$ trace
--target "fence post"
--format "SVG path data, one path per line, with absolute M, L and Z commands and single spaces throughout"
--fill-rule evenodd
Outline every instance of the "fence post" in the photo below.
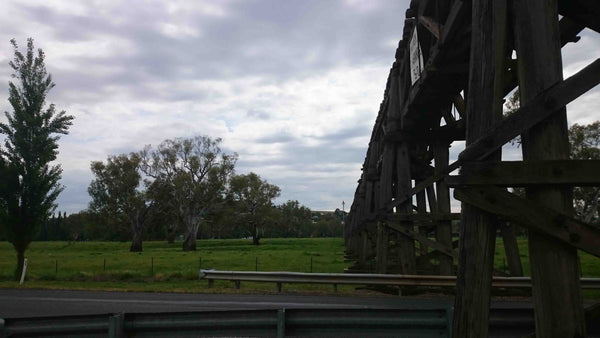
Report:
M 23 284 L 26 273 L 28 261 L 26 257 L 24 260 L 24 262 L 22 272 L 20 280 L 20 285 L 22 285 Z

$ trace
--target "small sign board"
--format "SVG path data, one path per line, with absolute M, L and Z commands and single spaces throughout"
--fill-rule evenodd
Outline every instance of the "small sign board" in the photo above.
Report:
M 420 46 L 418 41 L 417 30 L 415 26 L 410 42 L 410 64 L 411 84 L 415 85 L 414 84 L 419 78 L 424 66 L 422 54 Z

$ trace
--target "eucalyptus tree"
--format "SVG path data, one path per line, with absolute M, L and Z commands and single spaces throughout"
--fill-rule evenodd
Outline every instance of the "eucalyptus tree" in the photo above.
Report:
M 206 221 L 207 215 L 222 204 L 231 177 L 237 160 L 237 154 L 225 154 L 220 147 L 222 140 L 218 138 L 214 140 L 207 136 L 199 136 L 191 138 L 180 138 L 164 141 L 154 150 L 148 147 L 144 150 L 144 173 L 153 179 L 153 191 L 164 195 L 154 197 L 168 202 L 184 232 L 183 251 L 195 251 L 198 232 L 201 222 Z
M 246 175 L 237 175 L 232 178 L 230 186 L 230 194 L 241 212 L 242 219 L 246 221 L 252 231 L 253 245 L 259 245 L 260 235 L 260 227 L 264 224 L 273 206 L 272 200 L 280 195 L 280 188 L 275 185 L 269 184 L 266 180 L 262 180 L 259 175 L 252 172 Z
M 68 115 L 63 111 L 57 113 L 53 103 L 45 108 L 46 96 L 55 85 L 45 66 L 45 55 L 41 49 L 35 50 L 32 38 L 27 41 L 27 50 L 25 54 L 21 53 L 15 40 L 11 40 L 14 50 L 14 59 L 8 63 L 13 71 L 12 77 L 16 82 L 9 81 L 9 102 L 12 107 L 12 113 L 5 112 L 7 123 L 0 123 L 0 134 L 4 134 L 4 147 L 0 147 L 0 224 L 5 236 L 17 251 L 17 267 L 15 271 L 16 278 L 23 268 L 25 251 L 41 226 L 56 208 L 55 200 L 63 188 L 59 183 L 62 171 L 60 165 L 51 165 L 52 161 L 56 160 L 58 152 L 58 134 L 68 134 L 68 129 L 72 124 L 73 116 Z
M 296 200 L 288 200 L 288 201 L 279 206 L 282 214 L 282 222 L 287 231 L 287 236 L 292 237 L 296 236 L 297 238 L 310 235 L 310 227 L 312 223 L 312 214 L 310 209 L 302 205 Z
M 578 160 L 600 160 L 600 121 L 586 125 L 573 124 L 569 129 L 570 153 L 571 159 Z M 591 222 L 596 224 L 600 223 L 600 187 L 574 187 L 574 207 L 576 216 L 586 222 Z
M 132 236 L 131 252 L 141 252 L 143 248 L 143 235 L 149 214 L 154 204 L 153 200 L 149 199 L 146 189 L 149 183 L 143 182 L 140 168 L 141 156 L 136 153 L 108 157 L 106 163 L 99 161 L 91 162 L 91 170 L 95 178 L 88 188 L 88 192 L 92 199 L 90 203 L 90 210 L 97 213 L 114 224 L 125 222 L 129 225 Z

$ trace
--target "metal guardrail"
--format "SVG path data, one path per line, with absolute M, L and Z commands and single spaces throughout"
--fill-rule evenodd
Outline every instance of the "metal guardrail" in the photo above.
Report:
M 240 281 L 259 282 L 271 282 L 277 284 L 278 291 L 281 291 L 283 283 L 301 283 L 324 284 L 333 284 L 335 291 L 338 284 L 367 285 L 410 286 L 445 287 L 455 287 L 456 281 L 456 276 L 399 275 L 387 274 L 360 274 L 338 273 L 311 273 L 289 272 L 269 272 L 235 271 L 200 270 L 199 278 L 208 280 L 209 287 L 213 286 L 215 280 L 227 280 L 235 282 L 235 288 L 240 288 Z M 492 286 L 496 288 L 531 288 L 531 281 L 530 277 L 493 277 Z M 600 289 L 600 278 L 580 278 L 582 289 Z
M 165 313 L 129 313 L 97 315 L 7 319 L 0 319 L 0 338 L 13 337 L 47 336 L 92 337 L 96 336 L 113 338 L 131 336 L 141 337 L 146 336 L 252 336 L 333 336 L 356 337 L 372 336 L 385 337 L 411 336 L 428 337 L 451 337 L 452 308 L 445 309 L 287 309 Z

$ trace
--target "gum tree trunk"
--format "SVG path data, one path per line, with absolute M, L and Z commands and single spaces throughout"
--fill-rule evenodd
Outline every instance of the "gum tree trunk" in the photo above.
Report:
M 254 221 L 253 223 L 253 245 L 259 245 L 260 236 L 259 235 L 259 229 L 256 223 Z

